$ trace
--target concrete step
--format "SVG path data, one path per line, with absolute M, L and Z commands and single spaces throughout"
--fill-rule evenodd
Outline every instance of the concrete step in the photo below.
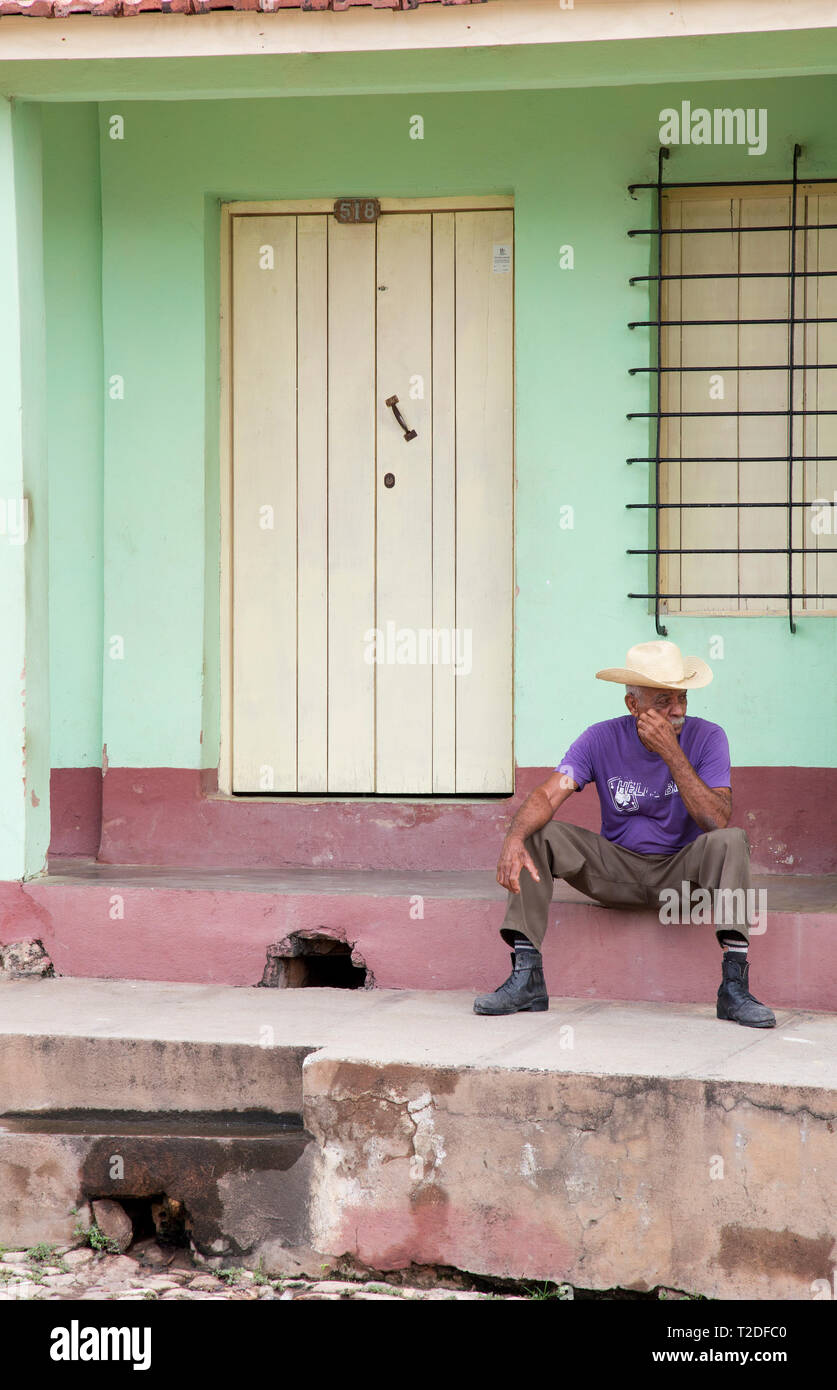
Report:
M 50 861 L 50 873 L 22 884 L 0 886 L 0 941 L 40 937 L 62 975 L 252 985 L 261 980 L 269 947 L 299 933 L 320 933 L 352 944 L 353 956 L 377 988 L 489 990 L 507 974 L 508 956 L 498 933 L 507 899 L 491 871 L 343 870 L 292 868 L 277 870 L 174 869 L 155 866 L 118 866 L 68 859 Z M 570 997 L 699 1003 L 714 998 L 719 978 L 719 953 L 711 925 L 661 925 L 654 910 L 628 911 L 600 907 L 560 881 L 556 887 L 544 952 L 549 987 Z M 755 887 L 765 894 L 766 911 L 752 940 L 752 991 L 772 1005 L 821 1009 L 837 1008 L 837 875 L 770 874 L 754 876 Z
M 833 1288 L 837 1255 L 837 1018 L 808 1011 L 780 1010 L 775 1030 L 758 1031 L 716 1020 L 711 1006 L 614 1003 L 553 997 L 548 1013 L 493 1019 L 473 1015 L 470 994 L 455 992 L 236 989 L 205 985 L 58 978 L 0 982 L 0 1242 L 8 1247 L 71 1238 L 75 1208 L 91 1197 L 143 1198 L 162 1193 L 196 1210 L 203 1244 L 278 1272 L 346 1254 L 378 1270 L 437 1263 L 492 1276 L 566 1281 L 582 1288 L 674 1288 L 715 1298 L 820 1298 Z M 302 1127 L 289 1131 L 279 1109 L 299 1107 Z M 210 1132 L 213 1113 L 230 1138 Z

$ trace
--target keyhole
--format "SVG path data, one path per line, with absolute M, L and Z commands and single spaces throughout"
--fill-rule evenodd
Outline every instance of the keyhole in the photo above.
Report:
M 395 483 L 395 474 L 389 472 L 384 475 L 384 484 L 386 488 L 392 488 Z

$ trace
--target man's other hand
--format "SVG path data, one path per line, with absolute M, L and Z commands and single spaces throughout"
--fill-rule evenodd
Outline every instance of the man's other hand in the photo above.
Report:
M 504 843 L 498 865 L 496 878 L 499 884 L 512 893 L 520 894 L 520 872 L 525 868 L 536 881 L 540 881 L 538 872 L 522 840 L 515 838 L 508 838 Z

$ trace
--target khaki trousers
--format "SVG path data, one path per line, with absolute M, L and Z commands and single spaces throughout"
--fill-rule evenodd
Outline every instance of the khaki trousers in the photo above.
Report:
M 684 881 L 693 889 L 744 890 L 744 894 L 712 896 L 713 908 L 724 908 L 710 917 L 717 934 L 737 934 L 749 940 L 749 925 L 754 923 L 751 909 L 754 896 L 751 892 L 749 843 L 744 830 L 730 827 L 700 834 L 689 846 L 672 854 L 640 854 L 621 847 L 596 833 L 571 824 L 553 820 L 524 841 L 541 879 L 537 883 L 525 867 L 520 873 L 520 894 L 511 893 L 500 935 L 511 946 L 515 933 L 524 934 L 539 950 L 546 932 L 554 879 L 559 877 L 594 900 L 610 906 L 632 907 L 651 906 L 661 911 L 661 891 L 674 888 L 678 894 L 677 920 L 691 921 L 688 901 L 681 909 L 679 901 Z

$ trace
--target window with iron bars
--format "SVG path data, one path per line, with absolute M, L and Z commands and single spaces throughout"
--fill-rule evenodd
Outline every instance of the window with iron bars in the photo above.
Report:
M 663 149 L 656 186 L 657 201 L 656 227 L 634 230 L 632 236 L 651 236 L 653 273 L 630 280 L 652 287 L 652 317 L 630 325 L 652 331 L 651 365 L 632 369 L 632 375 L 649 374 L 655 408 L 628 416 L 650 422 L 650 456 L 629 461 L 652 464 L 650 503 L 629 505 L 650 515 L 650 545 L 628 552 L 649 557 L 650 591 L 630 595 L 653 600 L 658 633 L 666 614 L 787 615 L 795 631 L 795 617 L 837 614 L 837 181 L 798 181 L 796 146 L 793 179 L 756 184 L 662 184 Z

